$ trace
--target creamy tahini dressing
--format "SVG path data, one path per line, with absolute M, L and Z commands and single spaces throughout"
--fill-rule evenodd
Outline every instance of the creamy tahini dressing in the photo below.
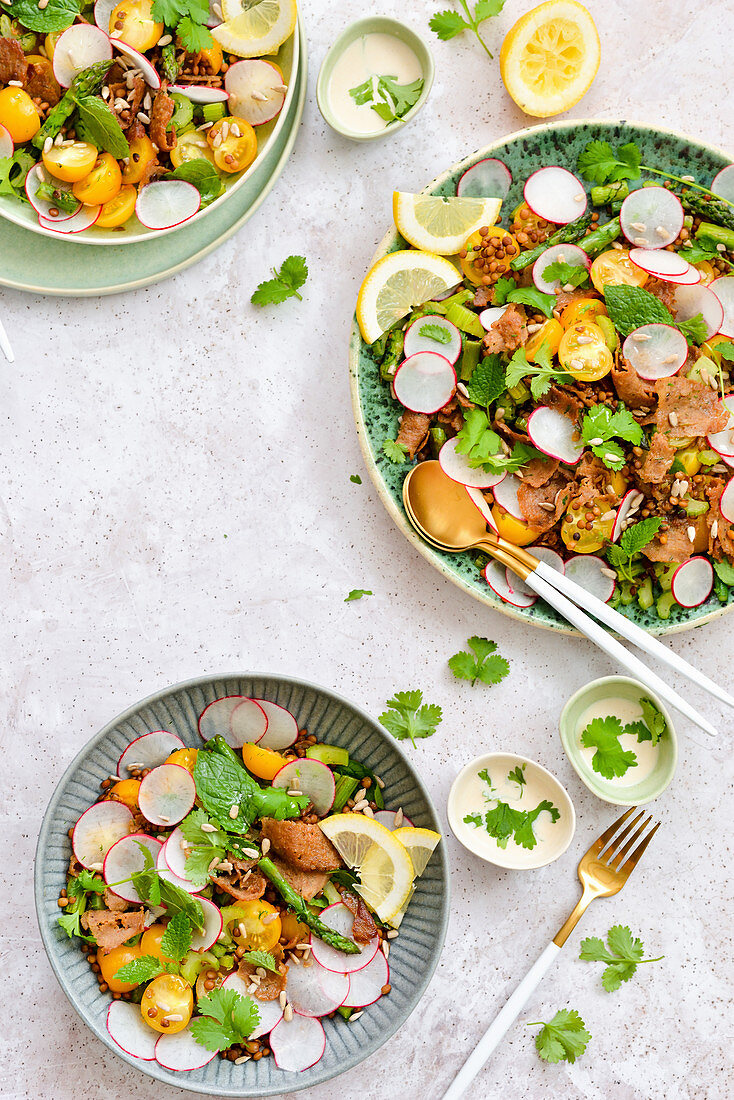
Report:
M 327 92 L 330 108 L 343 127 L 357 133 L 370 134 L 384 130 L 388 124 L 367 104 L 358 105 L 350 94 L 350 90 L 374 77 L 390 75 L 400 84 L 407 84 L 423 77 L 423 72 L 415 52 L 406 44 L 389 34 L 375 33 L 362 36 L 345 49 L 335 64 L 329 83 Z
M 619 739 L 622 750 L 634 752 L 637 759 L 636 766 L 630 767 L 623 776 L 608 780 L 593 770 L 592 759 L 596 750 L 581 745 L 581 737 L 585 729 L 593 719 L 615 716 L 621 720 L 622 726 L 643 719 L 643 712 L 639 702 L 617 696 L 610 696 L 592 704 L 581 715 L 577 724 L 576 737 L 579 744 L 581 757 L 592 777 L 620 788 L 629 788 L 645 780 L 654 770 L 659 760 L 658 749 L 651 741 L 639 742 L 635 734 L 622 734 Z

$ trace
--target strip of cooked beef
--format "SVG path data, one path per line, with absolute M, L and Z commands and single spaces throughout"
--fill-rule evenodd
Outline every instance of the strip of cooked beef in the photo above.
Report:
M 272 860 L 282 877 L 308 902 L 322 892 L 328 880 L 328 875 L 321 871 L 305 871 L 294 868 L 275 855 Z
M 437 413 L 436 418 L 438 423 L 445 428 L 451 429 L 448 433 L 449 436 L 457 434 L 463 426 L 464 418 L 462 410 L 462 406 L 459 401 L 457 395 L 454 395 L 448 403 Z
M 574 393 L 565 387 L 560 387 L 552 384 L 543 398 L 542 403 L 577 422 L 585 403 Z
M 167 86 L 164 82 L 154 98 L 150 114 L 149 137 L 160 151 L 169 152 L 175 147 L 177 141 L 175 127 L 169 131 L 168 128 L 175 111 L 175 102 L 167 91 Z
M 10 80 L 25 82 L 28 65 L 21 44 L 17 39 L 0 37 L 0 85 L 6 85 Z
M 651 409 L 656 405 L 657 395 L 653 384 L 642 379 L 628 361 L 622 356 L 618 354 L 611 371 L 611 378 L 619 398 L 632 410 Z
M 406 452 L 411 459 L 415 457 L 416 452 L 420 449 L 428 434 L 431 422 L 431 417 L 424 414 L 406 410 L 402 415 L 396 441 Z
M 541 487 L 534 487 L 522 481 L 518 487 L 517 496 L 519 506 L 527 523 L 543 532 L 549 530 L 558 520 L 565 510 L 575 485 L 564 470 L 558 470 Z
M 675 450 L 664 433 L 658 430 L 652 436 L 649 449 L 646 453 L 639 471 L 639 477 L 642 482 L 652 485 L 659 484 L 666 480 L 675 457 Z
M 501 317 L 493 323 L 483 338 L 484 345 L 489 353 L 510 353 L 527 343 L 528 335 L 525 310 L 521 305 L 511 303 L 505 310 Z
M 342 861 L 337 851 L 317 824 L 311 825 L 295 820 L 286 820 L 280 821 L 265 817 L 262 821 L 262 836 L 268 839 L 274 852 L 293 868 L 306 871 L 332 871 L 342 867 Z
M 39 100 L 51 107 L 57 104 L 61 96 L 61 89 L 54 77 L 49 63 L 44 59 L 43 63 L 39 62 L 28 62 L 27 71 L 24 83 L 24 89 L 31 98 Z
M 544 485 L 552 478 L 559 466 L 559 460 L 548 457 L 538 457 L 527 463 L 523 468 L 523 478 L 524 484 L 533 488 L 538 488 Z
M 342 894 L 342 902 L 349 910 L 354 918 L 351 937 L 357 944 L 367 944 L 377 935 L 377 928 L 370 912 L 362 898 L 346 889 Z
M 577 485 L 574 491 L 574 503 L 578 500 L 578 507 L 595 503 L 598 498 L 611 496 L 608 489 L 611 473 L 599 458 L 591 452 L 587 451 L 582 455 L 581 459 L 575 468 L 575 474 Z
M 131 904 L 124 899 L 116 895 L 108 888 L 104 892 L 104 903 L 107 909 L 113 912 L 124 912 L 131 908 Z
M 570 303 L 583 299 L 596 298 L 600 297 L 596 292 L 589 289 L 582 289 L 576 288 L 569 291 L 563 290 L 559 290 L 556 296 L 556 302 L 554 310 L 563 311 Z
M 256 861 L 251 859 L 244 859 L 231 858 L 226 862 L 215 869 L 209 876 L 217 888 L 238 900 L 252 900 L 262 898 L 268 882 L 261 873 L 254 869 Z
M 144 930 L 144 911 L 142 908 L 131 911 L 123 912 L 115 912 L 108 909 L 94 910 L 89 910 L 82 915 L 81 924 L 93 937 L 101 949 L 110 950 L 123 944 L 136 935 L 141 935 Z
M 703 534 L 707 531 L 705 517 L 674 517 L 668 520 L 668 529 L 662 534 L 666 541 L 662 543 L 660 534 L 642 550 L 642 554 L 650 560 L 663 563 L 682 562 L 686 560 L 694 554 Z M 689 528 L 694 529 L 695 537 L 693 543 L 689 537 Z
M 260 975 L 259 983 L 252 994 L 258 1000 L 267 1002 L 276 1000 L 286 987 L 288 966 L 281 961 L 277 974 L 265 968 L 259 968 L 265 970 L 265 976 Z M 258 967 L 247 961 L 241 960 L 238 967 L 239 974 L 249 985 L 257 974 Z
M 660 379 L 654 385 L 659 398 L 656 419 L 658 432 L 663 432 L 672 437 L 702 436 L 724 430 L 728 421 L 729 413 L 722 406 L 717 393 L 698 379 L 677 375 Z
M 644 289 L 662 302 L 674 317 L 676 316 L 675 301 L 675 296 L 676 288 L 674 284 L 651 276 L 645 283 Z

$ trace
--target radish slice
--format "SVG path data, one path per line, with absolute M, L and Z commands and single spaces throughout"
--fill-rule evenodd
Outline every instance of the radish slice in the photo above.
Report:
M 109 850 L 104 861 L 103 876 L 112 893 L 129 902 L 140 904 L 142 900 L 133 884 L 127 880 L 135 873 L 143 870 L 145 866 L 145 859 L 141 846 L 149 851 L 155 863 L 163 846 L 159 840 L 144 833 L 133 833 L 118 840 Z
M 527 432 L 534 446 L 545 454 L 564 463 L 572 465 L 578 463 L 584 451 L 584 445 L 579 437 L 577 441 L 572 437 L 580 435 L 576 426 L 569 417 L 552 408 L 541 406 L 532 413 L 527 422 Z
M 155 1045 L 155 1059 L 163 1067 L 173 1071 L 189 1071 L 202 1068 L 216 1057 L 216 1053 L 208 1050 L 196 1040 L 187 1027 L 186 1029 L 171 1035 L 160 1035 Z
M 684 223 L 684 211 L 679 199 L 664 187 L 654 186 L 641 188 L 632 192 L 623 202 L 620 212 L 620 225 L 625 236 L 633 245 L 646 249 L 660 249 L 674 242 L 679 235 Z
M 303 758 L 288 763 L 281 768 L 272 781 L 272 786 L 293 791 L 298 791 L 310 799 L 316 813 L 320 816 L 325 816 L 333 805 L 335 793 L 335 783 L 333 774 L 327 765 L 317 759 Z
M 376 933 L 366 945 L 359 944 L 359 954 L 345 954 L 327 944 L 311 932 L 310 937 L 311 948 L 314 959 L 328 970 L 344 974 L 363 969 L 373 958 L 377 951 L 379 942 Z M 326 907 L 320 915 L 323 922 L 344 936 L 351 937 L 354 919 L 351 913 L 343 903 L 339 902 Z
M 149 87 L 155 91 L 159 90 L 161 85 L 161 80 L 159 75 L 155 68 L 145 56 L 136 49 L 125 42 L 118 39 L 111 39 L 113 46 L 121 53 L 134 63 L 135 67 L 140 70 L 143 78 Z
M 712 281 L 710 289 L 720 303 L 724 313 L 719 329 L 719 333 L 730 338 L 734 337 L 734 276 L 723 276 Z
M 198 726 L 200 735 L 206 742 L 216 736 L 222 736 L 232 748 L 239 748 L 245 743 L 256 743 L 266 733 L 268 721 L 264 709 L 245 696 L 228 696 L 216 700 L 207 706 L 199 717 Z M 243 703 L 252 704 L 252 707 L 245 707 L 240 713 L 237 724 L 237 738 L 233 732 L 232 720 L 235 711 Z M 256 735 L 259 728 L 259 734 L 243 741 L 237 739 L 245 730 Z
M 107 1014 L 107 1030 L 114 1042 L 126 1053 L 145 1061 L 155 1061 L 155 1049 L 159 1034 L 144 1022 L 138 1005 L 125 1001 L 119 1000 L 110 1002 Z
M 281 1020 L 270 1032 L 269 1042 L 277 1067 L 285 1071 L 296 1072 L 304 1071 L 317 1063 L 324 1053 L 326 1040 L 324 1030 L 318 1019 L 294 1014 L 292 1021 Z
M 549 247 L 533 265 L 532 272 L 533 282 L 538 289 L 545 293 L 553 294 L 561 289 L 562 284 L 560 279 L 548 280 L 543 277 L 544 272 L 552 263 L 560 261 L 572 266 L 589 270 L 591 266 L 591 261 L 588 255 L 578 246 L 571 244 L 561 244 Z
M 672 310 L 678 322 L 686 321 L 700 313 L 706 325 L 707 337 L 713 336 L 720 331 L 724 316 L 723 306 L 716 295 L 710 288 L 699 283 L 693 286 L 677 285 L 675 289 Z
M 152 770 L 143 778 L 138 793 L 138 804 L 141 812 L 146 819 L 153 824 L 168 828 L 180 822 L 191 810 L 195 802 L 196 790 L 194 779 L 187 769 L 177 764 L 163 764 Z
M 226 102 L 229 98 L 229 94 L 225 89 L 195 85 L 171 85 L 169 91 L 181 94 L 188 98 L 192 103 L 203 104 L 221 102 Z
M 457 290 L 460 284 L 456 283 L 451 287 L 433 296 L 429 301 L 440 302 L 452 296 Z
M 193 886 L 193 881 L 187 873 L 186 862 L 187 853 L 193 848 L 185 839 L 182 831 L 180 826 L 173 831 L 165 842 L 163 848 L 163 856 L 165 864 L 172 873 L 181 880 L 190 881 Z
M 87 23 L 79 23 L 70 27 L 59 36 L 53 54 L 53 71 L 58 84 L 68 88 L 78 73 L 92 65 L 112 58 L 112 46 L 108 34 L 100 28 Z
M 261 59 L 249 59 L 237 62 L 229 67 L 225 76 L 225 88 L 230 97 L 230 113 L 245 120 L 253 126 L 258 126 L 269 122 L 278 115 L 284 104 L 287 91 L 282 75 L 276 67 L 269 62 Z
M 711 190 L 718 196 L 730 202 L 734 202 L 734 164 L 730 164 L 721 170 L 714 178 L 711 185 Z
M 244 744 L 253 743 L 259 743 L 267 731 L 268 720 L 263 708 L 253 700 L 245 698 L 240 703 L 232 712 L 230 720 L 230 735 L 228 742 L 232 748 L 241 748 Z
M 510 593 L 513 599 L 519 597 L 526 601 L 530 599 L 531 603 L 527 606 L 532 606 L 537 596 L 533 589 L 521 578 L 515 574 L 507 567 L 505 569 L 505 580 Z
M 5 126 L 0 125 L 0 158 L 12 157 L 14 152 L 14 143 L 11 135 Z
M 734 523 L 734 478 L 731 478 L 725 487 L 719 501 L 719 508 L 723 517 L 730 523 Z
M 39 224 L 42 228 L 62 234 L 73 234 L 82 232 L 94 225 L 100 215 L 102 206 L 89 206 L 83 205 L 72 217 L 52 219 L 39 214 L 38 219 Z
M 445 406 L 454 394 L 456 385 L 456 374 L 454 368 L 445 356 L 437 353 L 424 351 L 406 358 L 395 373 L 393 385 L 395 396 L 408 410 L 429 414 L 434 413 Z
M 612 542 L 617 542 L 625 529 L 631 512 L 642 502 L 643 495 L 633 488 L 626 492 L 617 510 L 612 530 L 611 539 Z
M 660 279 L 683 284 L 694 284 L 700 281 L 700 272 L 681 255 L 664 249 L 649 249 L 636 247 L 629 250 L 629 258 L 636 266 Z
M 404 826 L 413 827 L 413 822 L 407 816 L 403 815 L 399 822 L 396 822 L 396 816 L 400 811 L 386 810 L 379 810 L 374 813 L 374 819 L 391 831 Z
M 491 506 L 484 496 L 480 489 L 470 486 L 465 486 L 468 495 L 481 514 L 490 529 L 497 534 L 499 533 L 497 526 L 491 511 Z
M 519 608 L 530 608 L 536 601 L 538 597 L 534 594 L 527 597 L 518 592 L 511 590 L 507 582 L 505 567 L 498 562 L 493 560 L 488 563 L 484 571 L 485 580 L 494 593 L 503 600 Z
M 258 699 L 254 700 L 265 713 L 268 723 L 266 731 L 257 743 L 262 747 L 276 751 L 280 751 L 294 744 L 298 736 L 298 724 L 294 716 L 285 708 L 268 700 Z
M 127 806 L 117 801 L 104 801 L 93 805 L 81 815 L 73 829 L 72 846 L 75 858 L 86 868 L 94 870 L 101 870 L 106 856 L 115 843 L 132 832 L 134 827 L 133 814 Z
M 697 607 L 707 599 L 713 587 L 714 577 L 714 571 L 710 560 L 703 556 L 693 556 L 681 564 L 673 575 L 671 583 L 671 592 L 677 603 L 686 608 Z
M 269 1033 L 283 1017 L 283 1011 L 278 1000 L 270 1001 L 261 1001 L 255 997 L 255 1002 L 260 1018 L 260 1022 L 249 1036 L 249 1039 L 256 1039 Z M 228 976 L 222 983 L 222 988 L 229 988 L 244 997 L 252 996 L 248 991 L 250 982 L 245 981 L 236 970 Z
M 722 403 L 724 407 L 730 414 L 729 420 L 725 429 L 719 432 L 707 435 L 707 440 L 710 446 L 727 461 L 734 458 L 734 394 L 729 394 L 724 399 Z
M 180 737 L 167 731 L 161 730 L 147 733 L 137 738 L 128 745 L 119 758 L 117 765 L 117 774 L 123 778 L 128 778 L 127 773 L 134 768 L 143 769 L 151 769 L 165 762 L 168 757 L 174 752 L 185 747 L 184 743 Z
M 604 602 L 608 602 L 614 592 L 616 585 L 615 578 L 605 575 L 612 571 L 606 562 L 594 555 L 576 555 L 568 559 L 565 564 L 565 572 L 568 579 L 572 580 L 596 597 Z
M 111 28 L 111 16 L 117 4 L 114 0 L 96 0 L 94 7 L 94 19 L 97 26 L 108 35 Z
M 181 877 L 175 874 L 169 867 L 167 862 L 164 843 L 158 853 L 156 859 L 156 867 L 159 877 L 190 894 L 196 894 L 201 888 L 201 883 L 195 883 L 187 878 Z
M 26 175 L 25 186 L 26 196 L 36 212 L 54 224 L 71 220 L 81 207 L 81 203 L 77 202 L 76 210 L 71 214 L 61 211 L 54 203 L 38 196 L 38 189 L 42 183 L 49 183 L 51 186 L 67 193 L 72 197 L 70 185 L 52 177 L 44 167 L 37 165 Z M 52 209 L 58 210 L 54 216 L 49 213 Z
M 458 328 L 444 317 L 440 315 L 426 315 L 419 318 L 406 330 L 404 342 L 404 353 L 407 358 L 422 352 L 435 352 L 446 358 L 453 366 L 456 362 L 462 349 L 462 339 Z M 448 336 L 448 340 L 441 342 L 421 333 L 425 325 L 437 326 Z
M 532 546 L 527 548 L 528 552 L 541 561 L 561 574 L 565 574 L 565 564 L 562 558 L 558 553 L 546 546 Z
M 148 229 L 157 230 L 172 228 L 188 221 L 197 213 L 201 204 L 201 196 L 196 187 L 183 180 L 164 180 L 147 184 L 139 193 L 135 207 L 135 213 L 142 224 Z
M 223 930 L 223 918 L 220 909 L 211 901 L 205 897 L 197 896 L 197 900 L 201 903 L 204 913 L 204 929 L 200 932 L 194 929 L 191 947 L 193 951 L 204 951 L 212 947 L 217 941 Z
M 647 380 L 654 380 L 674 375 L 682 368 L 688 358 L 688 344 L 685 336 L 675 327 L 661 323 L 650 323 L 635 329 L 625 340 L 623 346 L 623 354 L 640 377 Z
M 389 966 L 382 951 L 378 950 L 372 962 L 366 967 L 350 976 L 350 983 L 349 992 L 344 1002 L 344 1007 L 362 1008 L 376 1002 L 382 994 L 382 988 L 389 983 Z
M 488 332 L 494 324 L 503 317 L 510 305 L 503 306 L 489 307 L 483 310 L 479 315 L 479 321 Z
M 495 158 L 486 158 L 476 163 L 466 170 L 460 178 L 457 184 L 457 196 L 475 198 L 498 198 L 503 199 L 508 193 L 512 184 L 512 174 L 503 162 Z
M 298 1014 L 307 1017 L 320 1017 L 333 1012 L 345 1002 L 350 990 L 350 978 L 348 974 L 327 970 L 316 961 L 309 965 L 290 966 L 288 971 L 286 991 L 289 1003 Z
M 466 456 L 457 452 L 458 438 L 456 436 L 444 443 L 439 453 L 439 462 L 444 473 L 452 480 L 460 484 L 478 489 L 496 487 L 507 475 L 488 472 L 480 468 L 475 468 L 470 465 Z
M 518 501 L 517 492 L 521 484 L 521 480 L 513 474 L 507 474 L 503 479 L 495 484 L 492 488 L 493 495 L 496 503 L 516 519 L 526 522 Z
M 561 224 L 569 223 L 584 214 L 587 204 L 587 197 L 582 183 L 569 171 L 559 166 L 550 166 L 534 172 L 527 180 L 524 187 L 524 200 L 536 215 L 550 222 Z

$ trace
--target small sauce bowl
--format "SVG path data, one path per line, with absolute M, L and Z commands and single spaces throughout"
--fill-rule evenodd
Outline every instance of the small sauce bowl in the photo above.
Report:
M 380 16 L 371 16 L 354 22 L 341 33 L 327 52 L 320 69 L 316 89 L 317 104 L 322 117 L 332 129 L 344 137 L 357 142 L 368 142 L 389 136 L 399 131 L 412 120 L 427 100 L 434 78 L 434 62 L 430 51 L 424 40 L 408 26 L 392 18 Z M 360 38 L 372 34 L 384 34 L 394 37 L 410 48 L 416 56 L 422 71 L 423 88 L 417 101 L 402 117 L 384 128 L 372 133 L 363 133 L 345 127 L 335 115 L 329 102 L 329 85 L 337 62 L 345 50 Z

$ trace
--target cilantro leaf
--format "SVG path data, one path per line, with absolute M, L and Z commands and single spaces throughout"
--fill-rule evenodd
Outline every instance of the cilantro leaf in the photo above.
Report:
M 179 39 L 188 53 L 195 54 L 212 46 L 213 38 L 208 28 L 202 23 L 187 15 L 180 20 L 176 28 Z
M 481 408 L 469 408 L 464 411 L 464 425 L 457 435 L 457 452 L 466 455 L 470 465 L 476 468 L 480 467 L 492 473 L 513 472 L 540 454 L 535 448 L 521 442 L 516 443 L 510 454 L 505 453 L 500 436 L 490 428 L 487 414 Z
M 130 879 L 142 901 L 153 906 L 164 904 L 171 918 L 177 913 L 185 913 L 191 925 L 198 931 L 204 930 L 204 912 L 200 901 L 193 895 L 158 875 L 150 852 L 142 843 L 136 841 L 144 860 L 144 866 L 142 870 L 132 874 Z
M 119 968 L 114 975 L 115 980 L 132 984 L 142 984 L 151 980 L 164 972 L 164 968 L 158 957 L 146 955 L 135 959 Z
M 348 595 L 344 600 L 344 602 L 350 602 L 361 599 L 366 596 L 372 596 L 373 592 L 371 590 L 355 589 L 350 591 Z
M 675 322 L 676 326 L 686 338 L 689 344 L 701 345 L 707 339 L 708 333 L 707 325 L 701 313 L 699 313 L 684 321 L 679 321 Z
M 174 27 L 178 22 L 179 18 L 186 14 L 186 5 L 179 0 L 153 0 L 151 12 L 152 16 L 155 21 L 164 23 L 167 26 Z
M 70 939 L 82 936 L 80 920 L 83 912 L 78 910 L 72 910 L 69 906 L 57 919 L 58 923 Z
M 189 1028 L 196 1041 L 211 1051 L 220 1051 L 245 1041 L 260 1022 L 260 1016 L 256 1005 L 252 998 L 243 996 L 230 989 L 219 988 L 199 999 L 197 1007 L 202 1015 L 190 1021 Z
M 505 373 L 499 355 L 492 354 L 484 358 L 473 371 L 471 378 L 467 385 L 467 393 L 471 401 L 486 408 L 506 390 Z
M 640 175 L 641 154 L 635 143 L 630 143 L 620 146 L 615 156 L 613 148 L 607 141 L 592 141 L 580 153 L 577 162 L 577 170 L 588 181 L 599 184 L 637 179 Z
M 429 22 L 430 29 L 443 41 L 447 41 L 455 37 L 471 27 L 456 11 L 446 10 L 434 14 Z
M 583 961 L 601 961 L 607 964 L 602 975 L 603 988 L 608 992 L 617 990 L 623 982 L 628 981 L 635 973 L 639 964 L 660 961 L 663 957 L 643 959 L 644 949 L 642 941 L 633 935 L 627 926 L 615 925 L 607 932 L 607 946 L 599 937 L 592 937 L 582 940 L 579 958 Z
M 621 536 L 619 542 L 609 544 L 606 548 L 606 558 L 610 565 L 625 579 L 634 581 L 633 564 L 633 559 L 639 553 L 651 542 L 657 533 L 662 522 L 662 517 L 650 517 L 627 527 Z
M 79 896 L 80 893 L 93 893 L 99 895 L 103 895 L 107 887 L 103 879 L 99 876 L 84 867 L 77 877 L 70 880 L 70 884 L 67 888 L 67 896 Z
M 643 429 L 621 402 L 618 409 L 613 412 L 607 405 L 594 405 L 586 411 L 582 425 L 582 440 L 607 467 L 616 470 L 621 469 L 625 461 L 624 450 L 618 445 L 610 442 L 615 436 L 636 446 L 643 440 Z
M 274 957 L 270 952 L 257 950 L 247 952 L 242 956 L 242 960 L 251 964 L 257 967 L 262 967 L 274 973 L 278 972 Z
M 513 782 L 518 784 L 518 788 L 522 793 L 522 786 L 526 784 L 526 780 L 524 774 L 525 764 L 519 765 L 509 772 L 508 777 L 507 776 L 509 782 Z
M 434 734 L 442 718 L 442 708 L 434 704 L 422 704 L 423 696 L 420 690 L 395 692 L 394 696 L 385 703 L 388 709 L 379 716 L 379 721 L 398 740 L 410 739 L 415 747 L 415 738 L 429 737 Z
M 349 93 L 356 105 L 363 105 L 369 102 L 373 96 L 373 80 L 370 78 L 361 84 L 349 89 Z
M 162 954 L 179 963 L 190 949 L 193 937 L 191 922 L 185 912 L 178 912 L 172 916 L 168 923 L 166 930 L 161 939 L 160 946 Z
M 509 664 L 506 659 L 496 653 L 497 646 L 495 642 L 478 636 L 474 636 L 468 639 L 468 644 L 473 653 L 461 651 L 449 658 L 448 664 L 454 675 L 458 678 L 471 680 L 472 686 L 479 680 L 483 683 L 489 685 L 497 684 L 509 674 Z
M 550 813 L 552 822 L 556 822 L 560 816 L 560 812 L 549 800 L 542 800 L 533 810 L 524 812 L 523 819 L 516 828 L 514 838 L 515 842 L 525 848 L 531 850 L 536 846 L 538 842 L 533 830 L 533 824 L 542 811 Z
M 451 342 L 451 336 L 450 332 L 439 324 L 433 323 L 424 323 L 418 330 L 420 335 L 426 338 L 441 344 L 447 344 Z
M 589 274 L 585 266 L 579 264 L 575 265 L 558 260 L 543 268 L 543 278 L 549 282 L 558 281 L 563 288 L 567 286 L 579 287 L 588 282 Z
M 540 814 L 545 811 L 549 812 L 553 823 L 559 819 L 561 813 L 549 800 L 543 800 L 532 810 L 520 810 L 499 799 L 492 793 L 494 788 L 486 768 L 477 774 L 488 785 L 490 793 L 484 795 L 487 801 L 496 800 L 496 804 L 482 816 L 478 814 L 467 814 L 463 821 L 481 828 L 482 824 L 490 836 L 497 840 L 498 847 L 505 849 L 511 836 L 516 844 L 531 850 L 538 844 L 533 829 L 533 824 Z M 523 781 L 522 770 L 518 769 Z M 513 778 L 512 772 L 508 778 Z
M 630 750 L 625 751 L 621 747 L 619 738 L 624 731 L 621 721 L 615 715 L 602 718 L 594 718 L 581 733 L 581 743 L 584 747 L 596 749 L 591 761 L 593 770 L 604 777 L 610 780 L 624 775 L 629 768 L 638 766 L 635 753 Z
M 493 287 L 492 305 L 498 306 L 506 303 L 508 294 L 512 292 L 516 287 L 515 281 L 511 278 L 502 275 L 495 283 Z
M 553 362 L 548 344 L 543 343 L 535 355 L 535 363 L 530 363 L 527 359 L 524 348 L 518 348 L 513 355 L 507 367 L 505 380 L 508 390 L 518 385 L 526 376 L 531 378 L 530 388 L 532 396 L 537 400 L 545 394 L 554 380 L 561 383 L 574 382 L 573 378 Z
M 77 116 L 75 128 L 80 139 L 86 141 L 100 149 L 108 152 L 118 159 L 129 156 L 130 149 L 117 117 L 101 98 L 93 95 L 85 95 L 77 98 Z
M 388 124 L 402 118 L 419 99 L 424 87 L 424 78 L 419 78 L 411 83 L 402 85 L 397 82 L 396 78 L 388 75 L 383 75 L 369 81 L 370 92 L 369 98 L 373 100 L 371 107 Z M 364 84 L 358 88 L 360 95 L 360 102 L 365 103 L 369 101 L 363 94 Z
M 214 823 L 203 808 L 196 808 L 181 823 L 179 827 L 188 846 L 185 855 L 185 866 L 187 877 L 199 887 L 203 887 L 210 878 L 209 867 L 213 859 L 222 859 L 226 856 L 229 845 L 228 835 Z
M 13 0 L 8 6 L 11 15 L 26 28 L 39 34 L 53 33 L 65 30 L 73 24 L 81 9 L 81 0 L 50 0 L 45 8 L 40 8 L 35 0 Z
M 484 818 L 484 825 L 490 836 L 497 840 L 498 847 L 505 849 L 509 840 L 516 830 L 522 828 L 525 816 L 523 812 L 514 808 L 502 801 L 498 801 L 496 806 L 485 813 Z
M 407 452 L 402 445 L 391 439 L 386 439 L 383 443 L 382 448 L 383 452 L 390 462 L 397 464 L 404 464 Z
M 478 40 L 489 57 L 493 56 L 483 39 L 479 31 L 480 25 L 489 18 L 498 15 L 502 10 L 505 0 L 476 0 L 473 13 L 469 8 L 467 0 L 460 0 L 466 19 L 450 9 L 434 14 L 429 24 L 430 28 L 443 40 L 449 40 L 466 30 L 470 30 L 476 34 Z
M 261 282 L 251 296 L 251 301 L 255 304 L 261 306 L 272 304 L 278 304 L 294 296 L 300 301 L 303 297 L 298 291 L 305 282 L 308 276 L 308 268 L 304 256 L 290 256 L 284 261 L 279 270 L 273 268 L 275 278 Z
M 541 1021 L 531 1022 L 527 1026 L 543 1025 L 535 1040 L 536 1049 L 544 1061 L 554 1064 L 564 1060 L 572 1064 L 584 1052 L 591 1038 L 591 1034 L 586 1029 L 584 1022 L 576 1010 L 559 1010 L 548 1024 Z
M 660 739 L 668 731 L 668 727 L 665 717 L 654 702 L 647 697 L 642 697 L 639 702 L 643 712 L 643 720 L 650 732 L 653 745 L 657 745 Z

